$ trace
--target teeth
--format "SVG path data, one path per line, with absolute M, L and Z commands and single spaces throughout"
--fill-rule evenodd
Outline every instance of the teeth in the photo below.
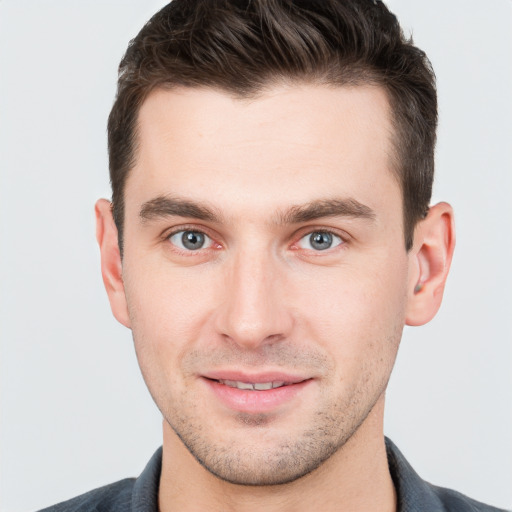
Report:
M 239 382 L 233 382 L 234 386 L 232 387 L 237 387 L 238 389 L 247 390 L 253 390 L 254 388 L 253 384 L 249 383 Z
M 271 382 L 263 383 L 248 383 L 239 381 L 223 380 L 219 380 L 219 382 L 225 385 L 243 390 L 268 390 L 280 387 L 286 384 L 282 381 Z
M 257 390 L 267 390 L 272 389 L 272 382 L 268 382 L 270 383 L 255 383 L 254 385 L 254 389 Z

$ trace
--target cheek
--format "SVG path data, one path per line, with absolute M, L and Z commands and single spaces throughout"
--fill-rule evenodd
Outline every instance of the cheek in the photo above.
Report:
M 359 360 L 362 365 L 371 353 L 376 358 L 394 357 L 404 324 L 407 286 L 407 269 L 403 255 L 399 254 L 393 258 L 379 259 L 375 258 L 347 268 L 330 269 L 326 272 L 309 276 L 301 285 L 301 289 L 309 289 L 309 297 L 304 296 L 297 308 L 303 312 L 302 318 L 310 337 L 319 341 L 335 358 L 345 361 Z
M 135 343 L 142 350 L 155 352 L 154 356 L 163 359 L 180 359 L 186 351 L 190 350 L 201 335 L 201 331 L 207 328 L 209 319 L 216 303 L 215 296 L 216 285 L 212 281 L 212 272 L 208 280 L 199 269 L 172 269 L 168 265 L 146 263 L 140 266 L 128 265 L 126 269 L 125 290 Z
M 208 292 L 204 287 L 199 289 L 188 280 L 184 282 L 168 272 L 144 271 L 134 272 L 132 267 L 125 282 L 125 288 L 135 348 L 142 375 L 153 398 L 164 414 L 172 404 L 176 404 L 186 392 L 186 383 L 182 371 L 182 361 L 185 355 L 193 349 L 197 341 L 201 336 L 200 331 L 204 328 L 199 304 L 204 306 L 206 299 L 203 295 Z

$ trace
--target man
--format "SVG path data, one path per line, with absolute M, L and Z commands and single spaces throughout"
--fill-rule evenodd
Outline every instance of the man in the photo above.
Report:
M 367 510 L 496 510 L 449 490 L 436 488 L 420 480 L 391 441 L 385 441 L 382 428 L 385 391 L 405 324 L 422 325 L 438 311 L 454 247 L 452 207 L 444 203 L 429 206 L 433 175 L 433 155 L 437 114 L 433 73 L 424 54 L 403 37 L 396 20 L 380 1 L 294 1 L 200 2 L 176 0 L 151 19 L 130 46 L 120 66 L 118 95 L 109 119 L 109 148 L 113 201 L 99 200 L 96 209 L 103 278 L 115 318 L 132 330 L 139 364 L 149 389 L 164 418 L 164 442 L 139 479 L 122 481 L 59 505 L 52 510 Z

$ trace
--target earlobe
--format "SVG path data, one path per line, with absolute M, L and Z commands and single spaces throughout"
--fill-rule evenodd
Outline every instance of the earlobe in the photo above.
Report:
M 111 204 L 107 199 L 99 199 L 95 205 L 96 225 L 96 237 L 99 245 L 101 256 L 101 271 L 104 284 L 111 306 L 112 312 L 117 320 L 130 329 L 130 322 L 126 300 L 122 272 L 122 265 L 118 242 L 118 232 L 113 218 Z
M 430 208 L 427 218 L 419 222 L 415 230 L 414 245 L 410 255 L 410 260 L 407 310 L 406 311 L 406 324 L 413 326 L 423 325 L 431 320 L 435 315 L 440 307 L 445 285 L 453 254 L 455 243 L 455 236 L 453 210 L 448 203 L 440 203 Z

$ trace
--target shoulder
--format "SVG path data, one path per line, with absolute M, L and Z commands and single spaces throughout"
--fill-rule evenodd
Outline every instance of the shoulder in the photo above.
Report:
M 128 478 L 96 489 L 66 501 L 41 510 L 38 512 L 125 512 L 131 510 L 135 511 L 158 512 L 158 491 L 161 468 L 162 454 L 161 446 L 154 454 L 138 478 Z
M 40 512 L 113 512 L 129 510 L 131 505 L 132 493 L 135 480 L 134 478 L 129 478 L 95 489 L 66 501 L 60 503 L 41 510 Z
M 443 504 L 444 510 L 451 512 L 505 512 L 504 509 L 500 509 L 475 500 L 466 496 L 461 493 L 454 490 L 441 487 L 426 483 L 442 504 Z
M 386 438 L 386 445 L 389 469 L 397 492 L 398 510 L 402 512 L 503 512 L 503 510 L 474 500 L 456 491 L 431 484 L 421 479 L 392 441 Z

